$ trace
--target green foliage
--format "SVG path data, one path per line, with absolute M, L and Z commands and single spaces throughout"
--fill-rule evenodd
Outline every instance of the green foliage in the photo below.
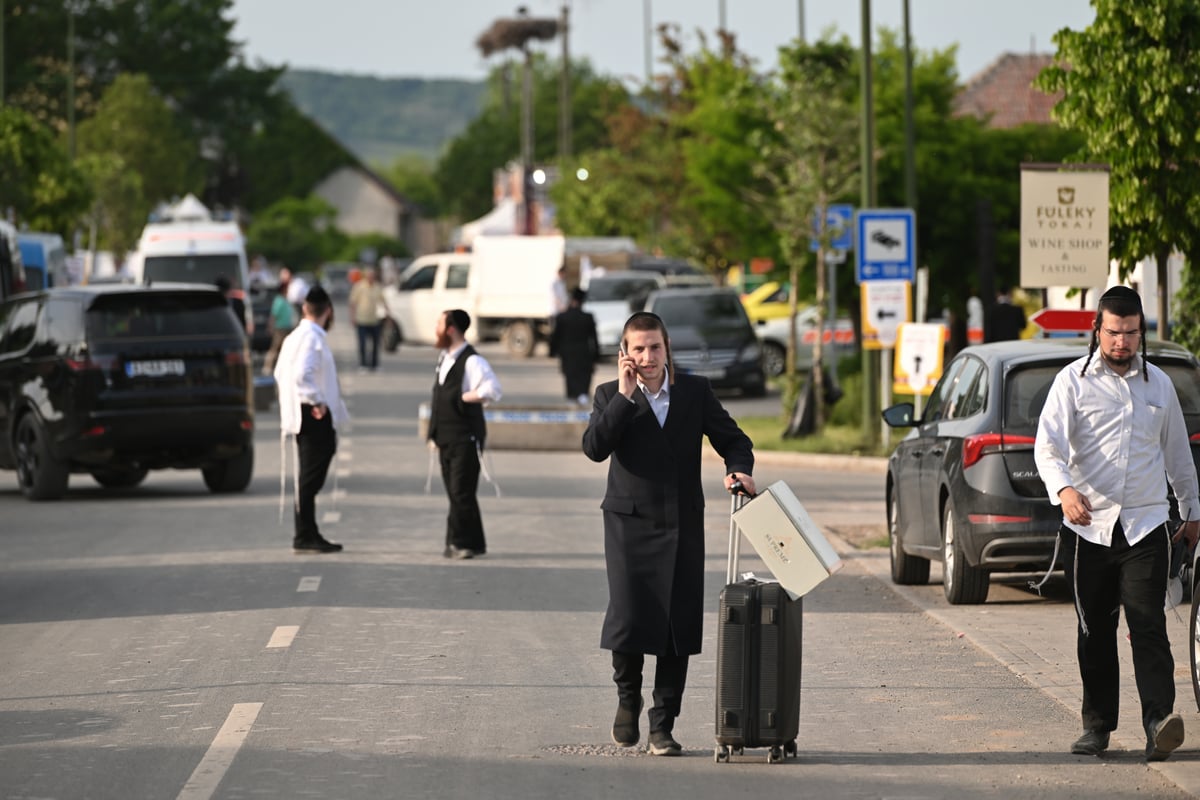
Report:
M 257 213 L 246 233 L 248 251 L 263 254 L 270 262 L 285 264 L 294 271 L 314 270 L 323 262 L 335 259 L 346 251 L 348 240 L 333 224 L 337 210 L 319 198 L 311 196 L 304 199 L 286 197 Z
M 439 216 L 442 202 L 440 188 L 433 176 L 433 167 L 430 162 L 420 156 L 408 155 L 396 159 L 383 173 L 384 178 L 405 197 L 421 208 L 424 215 L 428 217 Z
M 315 119 L 325 121 L 329 133 L 368 163 L 380 165 L 411 158 L 432 162 L 442 153 L 445 143 L 457 137 L 483 108 L 486 86 L 478 81 L 401 78 L 387 79 L 362 75 L 341 75 L 305 70 L 287 70 L 279 82 L 290 94 L 298 108 Z
M 12 210 L 19 225 L 26 225 L 33 230 L 56 232 L 66 237 L 72 229 L 74 220 L 86 209 L 91 199 L 87 184 L 82 173 L 72 166 L 50 130 L 27 113 L 10 106 L 0 107 L 0 214 Z
M 496 67 L 489 81 L 489 93 L 484 109 L 448 147 L 438 163 L 434 173 L 435 182 L 441 187 L 445 211 L 463 220 L 478 218 L 493 208 L 493 171 L 520 159 L 521 64 Z M 597 77 L 586 62 L 571 62 L 571 112 L 574 153 L 582 153 L 606 147 L 608 130 L 603 121 L 628 99 L 628 94 L 615 79 Z M 534 60 L 533 101 L 533 158 L 536 163 L 552 162 L 558 154 L 558 98 L 559 64 L 537 55 Z
M 1053 113 L 1064 126 L 1080 132 L 1085 139 L 1077 160 L 1110 164 L 1110 254 L 1119 261 L 1122 278 L 1128 274 L 1140 259 L 1153 254 L 1158 260 L 1161 298 L 1165 297 L 1166 262 L 1172 248 L 1178 248 L 1193 264 L 1200 244 L 1200 137 L 1196 137 L 1196 121 L 1200 116 L 1200 93 L 1196 89 L 1194 65 L 1200 60 L 1200 4 L 1192 0 L 1143 0 L 1135 4 L 1114 0 L 1093 0 L 1095 19 L 1085 31 L 1060 30 L 1054 37 L 1058 62 L 1042 72 L 1037 84 L 1048 91 L 1061 90 L 1065 93 Z M 1167 308 L 1163 308 L 1159 321 L 1161 334 L 1167 329 Z
M 201 189 L 201 171 L 196 147 L 176 114 L 158 94 L 145 75 L 120 75 L 106 89 L 97 106 L 95 115 L 78 126 L 77 151 L 85 162 L 95 200 L 89 220 L 96 224 L 102 246 L 124 253 L 132 247 L 150 212 L 156 205 Z
M 376 233 L 347 235 L 339 249 L 332 254 L 330 260 L 346 262 L 363 261 L 362 257 L 363 253 L 369 251 L 374 253 L 376 258 L 384 256 L 390 256 L 400 258 L 413 256 L 404 243 L 392 237 Z

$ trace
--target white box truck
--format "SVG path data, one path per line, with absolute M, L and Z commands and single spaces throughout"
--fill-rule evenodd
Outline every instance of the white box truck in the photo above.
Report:
M 564 263 L 565 241 L 561 235 L 540 236 L 480 236 L 475 239 L 473 253 L 436 253 L 417 258 L 401 273 L 395 285 L 384 287 L 384 298 L 388 313 L 384 333 L 384 346 L 392 350 L 401 343 L 434 344 L 438 317 L 447 309 L 461 308 L 469 313 L 473 322 L 466 335 L 471 342 L 501 340 L 510 353 L 523 358 L 531 355 L 538 341 L 547 338 L 553 310 L 552 285 Z

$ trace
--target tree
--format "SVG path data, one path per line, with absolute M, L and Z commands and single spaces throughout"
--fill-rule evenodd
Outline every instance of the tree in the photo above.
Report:
M 99 101 L 95 115 L 79 125 L 77 139 L 80 157 L 93 157 L 88 173 L 98 182 L 92 185 L 94 193 L 106 208 L 92 216 L 100 227 L 102 241 L 111 247 L 115 243 L 132 243 L 154 206 L 201 190 L 202 179 L 196 144 L 191 141 L 185 126 L 144 75 L 121 75 L 107 88 Z M 137 176 L 136 186 L 124 180 L 119 190 L 99 184 L 113 180 L 112 166 L 116 166 Z M 118 208 L 117 203 L 128 203 L 128 207 Z
M 795 372 L 797 295 L 800 267 L 806 260 L 813 235 L 812 219 L 818 218 L 823 246 L 818 251 L 816 277 L 819 329 L 823 329 L 826 293 L 823 254 L 836 234 L 825 227 L 823 209 L 850 196 L 860 180 L 858 149 L 846 143 L 858 142 L 858 110 L 854 69 L 855 52 L 844 37 L 841 41 L 821 40 L 812 46 L 800 45 L 780 50 L 780 71 L 764 98 L 764 114 L 772 124 L 753 138 L 761 153 L 756 172 L 771 185 L 773 193 L 760 199 L 760 206 L 775 228 L 783 255 L 791 270 L 790 310 L 792 318 L 787 357 L 788 397 L 795 398 L 798 380 Z M 821 335 L 814 342 L 812 380 L 815 428 L 823 426 L 824 382 Z
M 72 165 L 50 129 L 36 121 L 30 114 L 12 107 L 0 107 L 0 216 L 11 212 L 18 224 L 27 225 L 34 230 L 58 233 L 68 238 L 78 217 L 90 203 L 90 194 L 84 176 Z
M 1196 86 L 1194 65 L 1200 61 L 1200 4 L 1192 0 L 1144 0 L 1135 4 L 1114 0 L 1093 0 L 1095 19 L 1084 31 L 1061 30 L 1052 37 L 1057 46 L 1056 63 L 1044 70 L 1036 84 L 1045 90 L 1065 92 L 1052 113 L 1061 124 L 1084 135 L 1085 142 L 1075 160 L 1110 164 L 1110 253 L 1119 263 L 1119 274 L 1124 279 L 1140 259 L 1151 255 L 1157 260 L 1159 303 L 1158 334 L 1165 339 L 1169 331 L 1167 261 L 1175 247 L 1193 264 L 1200 241 L 1200 137 L 1196 137 L 1196 121 L 1200 116 L 1200 94 Z
M 337 210 L 319 197 L 311 196 L 303 199 L 291 197 L 280 200 L 258 213 L 247 229 L 247 251 L 263 254 L 269 261 L 285 263 L 294 271 L 314 270 L 322 263 L 343 252 L 347 237 L 334 226 Z

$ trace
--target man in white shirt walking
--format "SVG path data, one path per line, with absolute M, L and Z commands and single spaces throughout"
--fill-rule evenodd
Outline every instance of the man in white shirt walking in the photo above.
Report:
M 313 287 L 303 302 L 303 319 L 283 342 L 274 373 L 279 395 L 281 436 L 295 435 L 299 464 L 296 482 L 294 550 L 299 553 L 329 553 L 341 551 L 343 545 L 327 541 L 319 531 L 315 514 L 315 497 L 323 486 L 337 447 L 336 429 L 349 421 L 349 414 L 342 399 L 333 355 L 326 335 L 333 322 L 333 307 L 328 294 L 322 287 Z
M 1174 669 L 1164 610 L 1171 550 L 1167 485 L 1169 481 L 1185 523 L 1175 535 L 1194 547 L 1200 532 L 1200 502 L 1197 497 L 1197 478 L 1179 400 L 1169 376 L 1145 360 L 1146 323 L 1138 293 L 1121 285 L 1106 291 L 1099 301 L 1089 354 L 1064 368 L 1054 379 L 1041 415 L 1035 445 L 1035 460 L 1052 503 L 1062 506 L 1064 520 L 1060 535 L 1066 547 L 1068 577 L 1072 582 L 1077 614 L 1077 652 L 1083 688 L 1082 719 L 1084 733 L 1071 747 L 1074 754 L 1098 756 L 1104 752 L 1118 723 L 1120 677 L 1117 635 L 1120 606 L 1124 607 L 1147 740 L 1146 759 L 1161 762 L 1184 741 L 1183 719 L 1174 712 Z
M 436 334 L 437 347 L 441 349 L 432 396 L 428 441 L 439 450 L 441 471 L 449 502 L 444 556 L 448 558 L 468 559 L 483 555 L 487 549 L 477 497 L 477 492 L 486 433 L 483 404 L 501 399 L 501 387 L 490 365 L 464 338 L 470 324 L 470 317 L 465 310 L 453 309 L 444 312 L 439 319 Z

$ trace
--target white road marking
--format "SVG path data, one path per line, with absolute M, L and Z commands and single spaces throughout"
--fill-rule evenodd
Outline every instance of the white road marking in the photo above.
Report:
M 321 576 L 307 576 L 301 578 L 296 592 L 314 592 L 318 591 L 321 581 Z
M 178 795 L 178 800 L 207 800 L 212 797 L 244 742 L 263 705 L 259 703 L 236 703 L 209 748 Z
M 324 511 L 322 518 L 322 523 L 336 523 L 340 522 L 341 513 L 338 511 Z
M 268 648 L 286 648 L 290 646 L 299 630 L 299 626 L 279 626 L 274 631 L 269 641 L 266 646 Z

